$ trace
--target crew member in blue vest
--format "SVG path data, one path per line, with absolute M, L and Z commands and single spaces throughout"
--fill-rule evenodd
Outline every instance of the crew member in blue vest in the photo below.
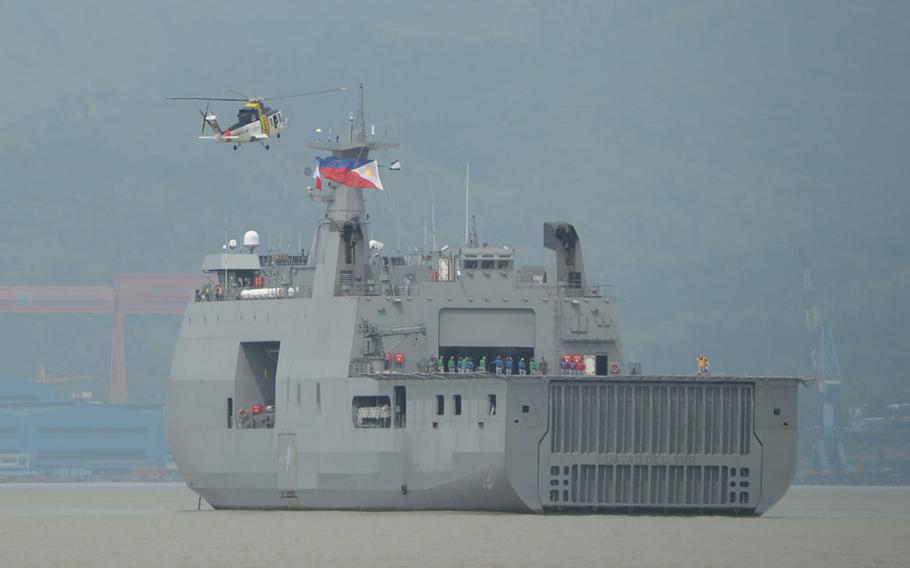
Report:
M 503 370 L 503 361 L 501 355 L 497 355 L 496 359 L 494 360 L 495 374 L 497 375 L 501 375 Z
M 508 355 L 505 361 L 505 372 L 507 376 L 511 376 L 512 375 L 513 367 L 513 359 L 509 356 Z
M 474 362 L 472 357 L 467 357 L 466 360 L 466 372 L 469 373 L 473 373 L 475 367 Z
M 527 367 L 525 359 L 522 356 L 519 360 L 518 365 L 519 375 L 525 375 L 526 373 L 526 369 Z
M 463 373 L 464 371 L 464 359 L 465 358 L 461 357 L 457 359 L 456 363 L 456 367 L 457 373 Z

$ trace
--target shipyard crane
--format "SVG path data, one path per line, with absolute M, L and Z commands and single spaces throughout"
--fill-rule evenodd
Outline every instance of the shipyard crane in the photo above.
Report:
M 844 473 L 847 468 L 843 442 L 839 439 L 836 428 L 836 410 L 839 406 L 842 381 L 839 363 L 831 326 L 826 315 L 820 306 L 818 295 L 813 283 L 808 255 L 801 247 L 799 252 L 803 273 L 803 288 L 806 304 L 806 326 L 812 342 L 811 359 L 821 405 L 821 437 L 813 443 L 813 468 L 825 476 Z
M 124 333 L 124 316 L 131 314 L 165 314 L 182 315 L 194 289 L 202 287 L 204 276 L 193 273 L 121 273 L 116 276 L 113 286 L 55 286 L 24 286 L 0 287 L 0 313 L 37 314 L 41 313 L 100 314 L 113 315 L 113 324 L 111 362 L 111 377 L 109 399 L 112 403 L 127 403 L 127 388 Z M 83 377 L 56 378 L 47 377 L 40 371 L 41 382 L 60 382 L 64 379 L 75 379 Z

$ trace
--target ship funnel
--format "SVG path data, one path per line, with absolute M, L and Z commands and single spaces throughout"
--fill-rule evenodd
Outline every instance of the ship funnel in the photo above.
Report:
M 584 265 L 581 248 L 580 239 L 573 225 L 565 222 L 545 222 L 544 227 L 544 236 L 543 243 L 546 248 L 554 251 L 556 257 L 555 270 L 559 284 L 568 288 L 577 289 L 586 287 Z

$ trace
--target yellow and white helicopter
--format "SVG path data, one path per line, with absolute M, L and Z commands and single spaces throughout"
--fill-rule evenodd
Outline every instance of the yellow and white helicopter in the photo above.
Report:
M 258 142 L 267 150 L 271 149 L 267 140 L 272 136 L 280 138 L 281 133 L 288 128 L 288 121 L 281 110 L 270 108 L 263 103 L 267 100 L 272 101 L 342 91 L 346 91 L 345 87 L 267 98 L 257 96 L 251 97 L 230 89 L 224 90 L 239 95 L 244 98 L 192 97 L 168 97 L 168 100 L 202 100 L 207 101 L 206 109 L 198 111 L 203 115 L 202 134 L 207 123 L 213 132 L 211 136 L 199 135 L 200 139 L 232 144 L 235 152 L 242 143 Z M 215 114 L 208 111 L 210 101 L 236 101 L 245 103 L 238 112 L 236 123 L 224 130 L 220 127 Z

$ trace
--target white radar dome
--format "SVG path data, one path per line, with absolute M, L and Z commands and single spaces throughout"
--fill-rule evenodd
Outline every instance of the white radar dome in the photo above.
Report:
M 260 244 L 260 238 L 259 233 L 253 230 L 249 230 L 243 234 L 243 246 L 248 247 L 258 247 Z

